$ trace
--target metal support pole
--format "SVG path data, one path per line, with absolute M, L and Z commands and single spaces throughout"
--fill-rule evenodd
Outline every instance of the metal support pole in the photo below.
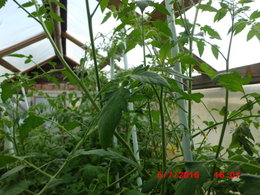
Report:
M 110 59 L 110 79 L 113 80 L 114 78 L 114 73 L 115 67 L 114 62 L 114 58 L 113 55 Z M 115 147 L 118 147 L 118 141 L 116 137 L 114 135 L 113 138 L 113 142 Z M 117 172 L 115 178 L 117 181 L 119 178 L 119 172 Z M 116 186 L 117 189 L 121 188 L 120 187 L 120 183 L 117 183 Z
M 134 154 L 139 164 L 140 164 L 140 159 L 139 150 L 137 134 L 136 127 L 137 126 L 133 125 L 132 129 L 131 129 L 133 145 Z M 128 70 L 128 60 L 126 52 L 123 57 L 124 61 L 124 66 L 125 70 Z M 141 177 L 138 177 L 137 180 L 137 184 L 138 186 L 142 186 L 142 181 Z M 128 106 L 129 110 L 133 110 L 133 103 L 129 103 Z
M 190 138 L 188 126 L 187 115 L 184 110 L 187 110 L 185 101 L 182 99 L 177 101 L 178 107 L 178 112 L 180 123 L 182 124 L 183 132 L 183 136 L 182 141 L 184 160 L 187 161 L 193 161 L 193 159 L 191 149 Z M 167 15 L 168 28 L 169 27 L 170 28 L 172 36 L 169 41 L 177 42 L 176 28 L 175 25 L 175 18 L 173 10 L 173 5 L 171 4 L 171 0 L 165 0 L 166 9 L 167 9 L 170 14 L 171 15 Z M 180 89 L 184 90 L 183 84 L 183 79 L 178 76 L 179 75 L 174 75 L 176 80 L 178 81 L 178 85 Z M 179 52 L 178 44 L 175 45 L 175 46 L 171 48 L 171 53 L 172 57 L 176 56 Z M 174 64 L 174 68 L 178 73 L 182 74 L 181 69 L 181 64 L 178 62 Z M 177 97 L 180 97 L 181 95 L 177 93 Z

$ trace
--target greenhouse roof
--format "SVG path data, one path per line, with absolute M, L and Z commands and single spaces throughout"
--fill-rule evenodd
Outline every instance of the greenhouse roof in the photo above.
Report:
M 41 26 L 20 8 L 12 1 L 7 1 L 6 5 L 0 10 L 0 27 L 5 30 L 0 31 L 0 70 L 1 74 L 17 72 L 24 73 L 28 72 L 41 65 L 43 65 L 50 61 L 57 59 L 54 51 L 46 36 L 43 31 Z M 89 41 L 89 36 L 85 0 L 59 0 L 66 7 L 67 11 L 58 8 L 56 13 L 62 18 L 64 22 L 55 22 L 55 28 L 53 36 L 57 45 L 61 50 L 66 59 L 73 64 L 80 64 L 80 60 L 85 54 L 84 48 Z M 259 50 L 259 42 L 256 37 L 247 42 L 245 38 L 247 32 L 243 32 L 235 37 L 233 48 L 234 55 L 231 58 L 231 63 L 230 68 L 236 68 L 241 67 L 237 70 L 244 74 L 249 72 L 253 74 L 253 82 L 260 82 L 260 72 L 259 68 L 260 56 L 257 51 Z M 98 8 L 93 18 L 94 37 L 99 34 L 108 35 L 112 33 L 116 25 L 121 24 L 113 18 L 109 18 L 107 22 L 101 24 L 106 12 L 102 13 Z M 217 71 L 221 71 L 225 69 L 225 62 L 221 59 L 215 59 L 210 50 L 210 47 L 206 47 L 203 55 L 199 58 L 199 52 L 196 50 L 192 51 L 199 61 L 204 61 Z M 217 29 L 223 40 L 217 40 L 216 42 L 222 50 L 222 52 L 226 52 L 228 39 L 227 29 L 222 27 L 228 23 L 228 18 L 217 24 Z M 136 50 L 129 51 L 129 63 L 131 68 L 142 63 L 142 55 L 134 51 L 141 49 L 137 47 Z M 212 25 L 214 16 L 211 13 L 205 12 L 202 16 L 198 18 L 200 24 Z M 189 0 L 185 0 L 185 5 L 188 10 L 186 14 L 188 18 L 192 19 L 195 10 L 192 8 Z M 165 19 L 165 16 L 155 10 L 151 12 L 152 20 L 161 19 Z M 32 60 L 28 63 L 23 62 L 27 59 L 10 56 L 10 54 L 21 54 L 25 56 L 33 56 Z M 199 85 L 204 84 L 206 88 L 208 80 L 202 75 L 195 82 Z M 92 12 L 98 5 L 98 0 L 90 0 L 90 5 Z M 109 4 L 116 7 L 120 5 L 121 1 L 115 0 L 110 0 Z M 100 64 L 100 68 L 104 68 L 109 63 L 109 59 L 105 59 L 104 64 Z M 260 3 L 253 2 L 255 9 L 260 8 Z M 30 12 L 34 11 L 32 7 L 25 8 Z M 20 0 L 19 3 L 22 4 L 28 2 L 25 0 Z M 100 39 L 96 44 L 103 43 Z M 191 1 L 197 4 L 198 0 Z M 162 3 L 159 0 L 154 2 Z M 107 54 L 101 53 L 100 56 Z

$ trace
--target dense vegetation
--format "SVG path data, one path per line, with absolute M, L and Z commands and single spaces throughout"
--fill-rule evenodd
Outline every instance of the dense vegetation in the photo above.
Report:
M 250 83 L 251 76 L 242 77 L 239 73 L 229 71 L 230 52 L 232 48 L 232 38 L 249 26 L 248 41 L 254 37 L 260 38 L 259 22 L 260 12 L 256 10 L 249 15 L 251 0 L 227 0 L 219 1 L 219 8 L 213 7 L 212 1 L 201 1 L 195 6 L 197 10 L 193 21 L 188 21 L 184 13 L 172 21 L 173 15 L 170 1 L 165 1 L 166 6 L 148 1 L 133 1 L 123 0 L 119 8 L 111 6 L 104 17 L 104 23 L 112 16 L 122 22 L 116 27 L 113 34 L 109 39 L 109 44 L 97 47 L 92 32 L 90 37 L 91 43 L 86 46 L 86 54 L 77 70 L 72 70 L 53 41 L 51 34 L 54 20 L 62 22 L 61 18 L 51 9 L 50 2 L 55 3 L 63 9 L 63 5 L 56 0 L 44 1 L 40 3 L 34 0 L 21 5 L 14 0 L 17 5 L 29 14 L 28 20 L 35 19 L 42 26 L 60 61 L 64 65 L 64 69 L 57 69 L 54 62 L 48 63 L 54 67 L 50 72 L 35 76 L 19 75 L 3 75 L 7 79 L 1 83 L 0 126 L 0 194 L 8 195 L 23 194 L 132 194 L 173 194 L 180 195 L 203 194 L 235 194 L 240 193 L 248 195 L 260 194 L 260 169 L 259 146 L 251 132 L 251 128 L 259 129 L 260 112 L 252 112 L 255 108 L 259 110 L 260 100 L 260 93 L 246 94 L 242 85 Z M 203 121 L 207 128 L 196 128 L 193 122 L 192 102 L 203 104 L 203 94 L 192 92 L 192 74 L 195 64 L 216 83 L 225 88 L 225 102 L 222 109 L 217 111 L 222 117 L 223 121 L 216 121 L 214 117 L 215 113 L 208 109 L 213 121 Z M 108 58 L 112 58 L 111 67 L 130 50 L 134 49 L 138 45 L 143 46 L 144 63 L 128 70 L 118 70 L 110 82 L 106 74 L 98 70 L 98 65 L 105 61 L 96 53 L 102 50 L 108 53 Z M 219 22 L 225 17 L 231 17 L 229 50 L 227 54 L 222 54 L 218 46 L 210 43 L 210 39 L 222 39 L 214 27 L 199 25 L 196 20 L 199 10 L 215 13 L 215 22 Z M 67 84 L 77 85 L 80 90 L 60 94 L 55 98 L 33 88 L 37 79 L 43 76 L 60 87 L 57 79 L 51 76 L 54 71 L 62 72 L 67 79 Z M 210 45 L 215 58 L 222 57 L 226 60 L 226 72 L 219 74 L 211 69 L 207 64 L 198 62 L 193 56 L 192 51 L 195 44 L 202 56 L 206 44 Z M 25 97 L 21 91 L 22 87 L 28 90 L 27 98 L 39 95 L 46 99 L 47 103 L 38 103 L 25 110 L 20 109 L 19 103 L 25 101 Z M 238 92 L 246 103 L 235 110 L 229 109 L 229 91 Z M 149 5 L 168 17 L 168 22 L 159 20 L 151 21 L 145 10 Z M 211 145 L 205 137 L 219 125 L 221 129 L 218 145 Z M 222 147 L 223 137 L 228 133 L 227 126 L 232 128 L 232 140 L 229 148 Z M 172 1 L 179 13 L 183 13 L 183 1 Z M 13 57 L 25 58 L 25 64 L 33 60 L 33 56 L 26 56 L 19 54 L 12 54 Z M 108 7 L 108 0 L 101 0 L 97 8 L 103 11 Z M 90 14 L 88 0 L 86 0 L 89 25 L 96 11 Z M 176 37 L 175 30 L 175 23 L 185 30 Z M 193 139 L 199 135 L 203 138 L 201 142 L 194 144 Z M 85 68 L 86 61 L 93 63 L 90 69 Z M 35 11 L 31 13 L 27 11 L 28 7 L 35 7 Z M 6 0 L 0 0 L 0 8 L 5 5 Z M 179 120 L 173 120 L 173 115 L 178 115 Z M 141 9 L 141 14 L 137 14 L 136 9 Z M 189 51 L 182 49 L 188 45 Z M 91 24 L 88 31 L 93 32 Z M 135 134 L 139 140 L 136 144 Z

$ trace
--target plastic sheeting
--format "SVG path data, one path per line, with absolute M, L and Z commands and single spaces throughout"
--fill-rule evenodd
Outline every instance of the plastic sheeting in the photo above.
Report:
M 9 47 L 14 45 L 43 32 L 42 28 L 41 27 L 34 19 L 30 18 L 27 18 L 28 14 L 23 11 L 22 9 L 18 8 L 16 4 L 12 1 L 7 1 L 6 5 L 0 10 L 0 50 L 2 50 Z M 28 9 L 28 11 L 33 11 L 33 7 L 31 7 L 26 9 Z M 18 3 L 23 3 L 27 2 L 26 0 L 22 0 Z
M 68 40 L 66 40 L 66 46 L 67 56 L 73 60 L 78 63 L 80 63 L 80 59 L 84 57 L 85 51 L 81 48 L 75 44 Z
M 252 64 L 260 62 L 260 57 L 259 53 L 260 47 L 260 41 L 255 37 L 251 40 L 247 42 L 247 34 L 250 28 L 246 27 L 242 32 L 235 36 L 232 43 L 230 61 L 230 68 L 234 68 Z M 228 49 L 230 37 L 230 34 L 228 34 L 228 31 L 231 26 L 231 17 L 229 13 L 219 22 L 214 23 L 214 17 L 216 13 L 214 12 L 201 12 L 200 10 L 198 17 L 198 23 L 202 25 L 209 25 L 219 33 L 222 39 L 223 40 L 210 39 L 206 39 L 211 43 L 218 45 L 220 47 L 220 51 L 226 56 L 227 56 Z M 211 46 L 207 43 L 205 48 L 204 53 L 201 58 L 207 63 L 213 67 L 218 71 L 225 70 L 226 64 L 224 59 L 219 54 L 218 60 L 214 57 L 211 51 Z M 186 15 L 191 23 L 194 21 L 195 12 L 195 8 L 191 8 L 191 9 L 187 11 Z M 256 1 L 247 5 L 252 7 L 251 11 L 260 10 L 260 5 L 259 1 Z M 196 47 L 196 44 L 194 44 L 194 53 L 199 56 L 199 53 Z M 219 3 L 213 1 L 213 6 L 217 8 Z M 197 26 L 195 34 L 200 32 Z
M 205 95 L 203 99 L 205 104 L 212 113 L 215 118 L 218 122 L 223 121 L 223 116 L 219 115 L 220 114 L 216 111 L 211 110 L 215 108 L 221 110 L 225 103 L 225 98 L 224 100 L 225 92 L 225 88 L 213 88 L 209 89 L 195 90 L 193 91 L 194 93 L 199 92 Z M 209 114 L 205 107 L 200 103 L 192 103 L 192 107 L 195 126 L 206 128 L 207 126 L 202 121 L 213 121 L 212 117 Z M 229 99 L 229 110 L 230 112 L 237 109 L 246 103 L 246 99 L 241 99 L 242 96 L 245 96 L 240 92 L 230 92 Z M 218 125 L 216 129 L 211 131 L 207 137 L 207 141 L 213 145 L 217 145 L 219 140 L 222 125 Z M 234 131 L 235 127 L 234 123 L 229 123 L 226 130 L 223 142 L 223 146 L 228 147 L 231 142 L 232 138 L 232 132 Z M 245 85 L 244 88 L 246 94 L 253 93 L 259 93 L 260 89 L 260 84 L 255 84 L 251 85 Z M 260 140 L 260 133 L 259 129 L 257 129 L 251 124 L 250 129 L 255 138 L 255 142 L 258 143 Z M 260 105 L 256 104 L 255 105 L 252 111 L 253 114 L 257 114 L 260 109 Z M 195 143 L 199 143 L 203 138 L 202 136 L 195 138 Z M 236 121 L 238 125 L 242 122 L 241 120 L 240 121 Z M 246 113 L 249 114 L 249 112 Z
M 12 1 L 8 1 L 5 7 L 0 10 L 0 28 L 5 30 L 0 30 L 0 50 L 4 49 L 21 42 L 42 32 L 41 26 L 31 18 L 28 18 L 27 14 Z M 86 10 L 85 0 L 69 0 L 67 9 L 68 17 L 68 33 L 70 34 L 83 43 L 90 45 L 89 33 Z M 235 37 L 232 48 L 232 53 L 230 63 L 230 68 L 256 63 L 260 62 L 260 55 L 258 55 L 259 46 L 259 42 L 256 38 L 246 43 L 246 36 L 247 30 L 246 30 Z M 229 36 L 227 34 L 227 26 L 230 24 L 228 15 L 219 23 L 213 23 L 214 14 L 208 12 L 204 12 L 198 17 L 198 22 L 205 25 L 214 26 L 223 38 L 223 41 L 213 41 L 220 46 L 221 51 L 225 54 L 227 53 L 227 49 Z M 94 37 L 97 37 L 101 33 L 109 38 L 112 34 L 113 30 L 120 22 L 111 17 L 106 23 L 101 24 L 107 10 L 103 14 L 99 7 L 93 17 L 93 25 Z M 34 56 L 35 62 L 40 62 L 45 60 L 54 54 L 47 40 L 35 44 L 14 53 L 20 53 Z M 206 47 L 202 59 L 213 67 L 218 70 L 225 70 L 225 63 L 220 55 L 217 61 L 212 54 L 210 47 Z M 79 47 L 67 40 L 67 55 L 78 63 L 84 55 L 84 51 Z M 142 61 L 141 49 L 138 47 L 128 53 L 130 67 L 134 67 L 140 65 Z M 25 64 L 23 63 L 24 59 L 5 57 L 6 60 L 21 70 L 25 70 L 34 65 L 33 63 Z M 186 14 L 192 23 L 194 15 L 194 9 L 190 9 Z M 94 0 L 89 1 L 91 11 L 93 11 L 97 5 L 97 1 Z M 251 4 L 253 10 L 260 9 L 260 5 L 258 1 Z M 105 44 L 102 39 L 95 39 L 95 45 Z M 33 11 L 34 7 L 29 7 L 27 11 Z M 28 0 L 20 0 L 19 3 L 24 3 Z M 194 46 L 194 51 L 197 55 L 196 46 Z M 151 7 L 145 11 L 151 12 Z M 157 0 L 154 2 L 161 2 L 161 0 Z
M 21 54 L 26 56 L 33 55 L 32 62 L 28 63 L 25 63 L 26 58 L 21 58 L 9 56 L 2 58 L 11 64 L 17 67 L 19 70 L 24 71 L 29 68 L 36 65 L 36 64 L 40 63 L 49 58 L 54 56 L 54 51 L 49 41 L 50 40 L 45 39 L 26 47 L 15 52 L 15 54 Z
M 0 74 L 1 72 L 0 78 L 0 82 L 2 82 L 5 78 L 5 77 L 1 75 L 10 74 L 11 74 L 13 73 L 2 66 L 0 66 Z

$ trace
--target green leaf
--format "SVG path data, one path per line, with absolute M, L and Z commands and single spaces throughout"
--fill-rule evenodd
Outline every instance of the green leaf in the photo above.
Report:
M 180 62 L 184 64 L 197 65 L 200 63 L 193 57 L 189 54 L 184 54 L 186 55 L 182 55 L 180 58 Z
M 60 22 L 64 22 L 62 18 L 54 12 L 52 11 L 50 11 L 49 14 L 51 17 L 52 18 L 57 21 Z
M 184 90 L 180 89 L 180 88 L 175 80 L 174 80 L 170 78 L 166 78 L 168 83 L 170 84 L 172 90 L 180 94 L 182 96 L 178 98 L 177 97 L 176 101 L 179 99 L 192 100 L 198 103 L 199 103 L 204 96 L 203 94 L 199 93 L 195 93 L 190 95 L 185 92 Z
M 246 27 L 247 23 L 246 24 L 245 20 L 239 20 L 238 22 L 234 24 L 234 35 L 238 34 L 239 33 Z
M 228 9 L 224 8 L 223 8 L 218 11 L 217 12 L 214 18 L 214 22 L 219 21 L 225 17 L 228 11 Z
M 8 56 L 22 58 L 26 58 L 28 56 L 21 54 L 9 54 Z
M 221 38 L 218 32 L 211 28 L 210 26 L 206 25 L 202 27 L 201 26 L 201 30 L 208 34 L 211 38 L 216 39 L 222 40 L 221 39 Z
M 217 60 L 219 55 L 218 46 L 216 45 L 212 45 L 211 48 L 212 53 Z
M 197 46 L 199 53 L 199 54 L 201 57 L 204 51 L 205 45 L 205 43 L 204 42 L 199 40 L 200 41 L 196 41 Z
M 0 0 L 0 9 L 5 6 L 5 5 L 8 0 Z
M 171 31 L 166 23 L 161 20 L 157 20 L 151 23 L 157 28 L 158 32 L 159 31 L 166 36 L 169 37 L 171 36 Z
M 28 2 L 27 2 L 23 4 L 22 3 L 22 7 L 26 7 L 24 8 L 29 7 L 30 7 L 34 5 L 34 3 L 30 1 Z
M 218 73 L 210 68 L 209 65 L 208 65 L 205 63 L 201 63 L 199 66 L 203 72 L 207 74 L 210 78 L 214 78 Z
M 79 126 L 79 122 L 76 121 L 72 121 L 67 123 L 64 125 L 64 128 L 68 130 L 69 131 L 74 129 Z
M 157 188 L 161 185 L 159 184 L 162 184 L 161 180 L 165 178 L 161 178 L 161 179 L 156 176 L 155 176 L 153 177 L 152 177 L 147 181 L 143 183 L 142 190 L 143 193 L 148 193 L 152 190 Z
M 48 30 L 48 31 L 51 35 L 54 31 L 54 27 L 55 29 L 53 21 L 50 19 L 46 19 L 44 22 L 45 25 Z
M 151 4 L 156 10 L 165 15 L 170 15 L 170 14 L 166 8 L 164 8 L 166 7 L 159 3 L 151 3 Z
M 252 29 L 254 30 L 255 34 L 255 35 L 258 39 L 260 42 L 260 23 L 257 23 L 253 25 Z
M 19 182 L 12 183 L 1 188 L 0 190 L 0 194 L 5 195 L 16 195 L 20 194 L 29 187 L 30 183 L 29 181 L 19 181 L 21 182 L 17 181 Z
M 254 0 L 240 0 L 238 3 L 242 4 L 254 2 Z
M 160 75 L 154 72 L 142 70 L 138 71 L 133 71 L 132 74 L 129 75 L 130 77 L 141 82 L 146 83 L 157 85 L 165 87 L 170 88 L 170 86 L 166 79 Z
M 98 178 L 99 175 L 103 173 L 104 173 L 104 171 L 102 167 L 89 164 L 86 164 L 81 170 L 82 174 L 81 174 L 84 181 L 86 183 L 89 185 L 93 180 L 93 179 Z
M 107 12 L 101 23 L 102 24 L 106 22 L 111 16 L 112 12 Z
M 119 162 L 124 162 L 128 164 L 135 166 L 133 167 L 138 167 L 139 165 L 135 162 L 116 152 L 110 150 L 98 149 L 94 149 L 96 150 L 91 150 L 87 151 L 83 150 L 79 150 L 71 157 L 74 158 L 75 158 L 81 155 L 95 155 L 112 160 Z
M 104 12 L 104 11 L 107 7 L 109 2 L 109 0 L 101 0 L 100 3 L 101 11 Z
M 254 11 L 250 16 L 250 19 L 253 20 L 260 17 L 260 11 L 258 10 Z
M 252 29 L 248 32 L 247 37 L 247 41 L 251 40 L 254 36 L 256 36 L 254 29 Z
M 260 194 L 260 177 L 255 175 L 244 174 L 243 173 L 240 177 L 244 182 L 240 187 L 239 189 L 242 194 L 245 195 L 255 195 Z
M 124 4 L 128 4 L 128 0 L 122 0 L 123 5 Z
M 12 169 L 6 172 L 1 176 L 0 180 L 2 180 L 20 171 L 26 167 L 24 165 L 20 165 L 16 167 L 15 167 Z
M 186 195 L 197 194 L 196 191 L 198 191 L 202 186 L 205 182 L 209 181 L 210 177 L 209 173 L 203 162 L 187 162 L 186 165 L 188 170 L 193 173 L 198 172 L 200 176 L 198 177 L 200 178 L 182 178 L 181 180 L 176 183 L 176 188 L 175 195 Z
M 159 66 L 155 67 L 151 67 L 150 70 L 154 71 L 158 71 L 170 73 L 172 75 L 174 75 L 187 80 L 191 80 L 189 77 L 181 74 L 177 71 L 174 70 L 173 67 L 162 67 Z
M 151 0 L 139 0 L 137 1 L 133 1 L 133 3 L 134 3 L 138 6 L 142 13 L 152 2 Z
M 69 80 L 71 84 L 77 84 L 78 83 L 76 79 L 70 74 L 72 73 L 70 73 L 66 70 L 62 70 L 64 71 L 61 71 L 64 76 Z
M 6 165 L 14 162 L 18 160 L 17 159 L 11 156 L 8 156 L 0 155 L 0 168 L 6 166 Z
M 126 190 L 128 191 L 124 191 L 122 195 L 144 195 L 144 194 L 136 190 Z
M 113 135 L 116 128 L 120 121 L 122 115 L 122 111 L 127 109 L 127 99 L 129 98 L 130 94 L 129 90 L 124 88 L 119 88 L 118 90 L 113 93 L 113 94 L 102 109 L 100 115 L 98 123 L 99 135 L 100 143 L 102 147 L 106 149 L 106 148 L 111 146 L 113 141 Z
M 23 140 L 27 137 L 30 131 L 36 128 L 44 123 L 44 119 L 38 116 L 34 115 L 29 115 L 24 121 L 22 125 L 21 125 L 19 129 L 20 131 L 19 130 L 20 135 L 20 139 Z
M 60 1 L 56 0 L 51 0 L 51 2 L 53 2 L 60 7 L 65 10 L 66 10 L 66 8 Z
M 230 72 L 226 73 L 221 73 L 216 76 L 212 79 L 215 82 L 219 82 L 222 86 L 231 91 L 237 92 L 241 92 L 244 93 L 243 85 L 246 84 L 250 83 L 251 79 L 251 77 L 252 76 L 248 75 L 244 78 L 242 78 L 240 74 L 237 72 Z
M 239 124 L 241 125 L 237 128 L 236 129 L 232 136 L 232 141 L 230 145 L 230 148 L 234 148 L 239 146 L 243 146 L 243 147 L 247 153 L 251 156 L 253 155 L 253 152 L 251 147 L 253 146 L 249 139 L 253 140 L 254 142 L 254 138 L 252 134 L 251 133 L 249 126 L 244 122 L 245 123 Z
M 13 83 L 11 83 L 6 80 L 7 81 L 3 81 L 1 84 L 2 91 L 1 94 L 1 98 L 4 103 L 15 94 L 17 94 L 19 90 L 18 87 L 19 86 L 17 86 Z
M 198 6 L 201 10 L 211 12 L 217 12 L 218 10 L 210 5 L 208 4 L 202 4 Z

